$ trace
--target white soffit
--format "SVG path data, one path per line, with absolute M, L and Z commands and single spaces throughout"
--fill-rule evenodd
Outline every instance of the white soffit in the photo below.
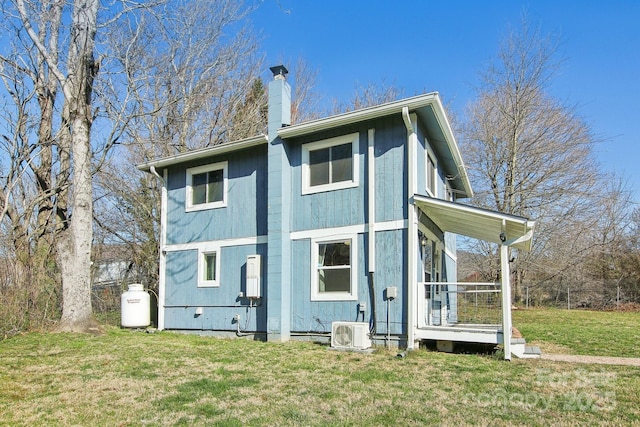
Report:
M 522 250 L 531 251 L 532 239 L 535 222 L 526 218 L 446 201 L 419 195 L 414 195 L 414 202 L 442 231 L 449 232 L 485 241 L 501 244 L 500 234 L 504 231 L 506 235 L 506 242 L 512 242 L 509 246 Z

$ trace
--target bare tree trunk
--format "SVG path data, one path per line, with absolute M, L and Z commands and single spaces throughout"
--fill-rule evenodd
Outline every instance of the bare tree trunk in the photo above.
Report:
M 58 331 L 93 332 L 100 330 L 92 314 L 90 274 L 93 214 L 93 198 L 90 137 L 93 117 L 91 109 L 93 84 L 98 68 L 94 60 L 95 41 L 99 0 L 75 0 L 73 4 L 70 35 L 66 62 L 67 76 L 58 66 L 59 46 L 46 46 L 36 32 L 24 0 L 17 0 L 16 4 L 26 31 L 51 72 L 56 78 L 64 94 L 64 102 L 60 148 L 62 162 L 70 158 L 72 171 L 65 170 L 65 165 L 61 163 L 62 175 L 70 173 L 72 178 L 70 195 L 71 217 L 63 210 L 58 211 L 61 233 L 57 246 L 58 260 L 62 275 L 63 295 L 63 312 Z M 64 209 L 67 200 L 61 200 L 59 205 Z M 65 191 L 60 195 L 62 199 L 67 195 Z
M 82 115 L 78 115 L 73 122 L 74 135 L 72 142 L 74 180 L 72 207 L 73 211 L 69 228 L 62 232 L 58 245 L 58 256 L 63 282 L 63 311 L 59 331 L 86 332 L 100 331 L 93 317 L 91 298 L 91 285 L 90 276 L 93 210 L 91 167 L 91 156 L 89 146 L 90 122 Z
M 95 332 L 100 330 L 93 316 L 91 297 L 91 282 L 90 278 L 91 252 L 93 233 L 93 196 L 90 139 L 92 120 L 91 101 L 93 82 L 98 68 L 94 58 L 94 43 L 97 27 L 98 0 L 76 0 L 74 4 L 71 42 L 68 55 L 68 66 L 75 70 L 67 76 L 64 86 L 65 100 L 69 108 L 70 125 L 72 130 L 70 144 L 72 158 L 73 182 L 71 207 L 72 211 L 69 227 L 63 231 L 58 243 L 58 258 L 62 274 L 63 292 L 63 310 L 59 330 L 75 332 Z

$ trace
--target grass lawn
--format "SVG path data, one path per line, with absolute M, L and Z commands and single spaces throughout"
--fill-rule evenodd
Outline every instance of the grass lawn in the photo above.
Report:
M 372 354 L 336 352 L 316 343 L 294 342 L 282 344 L 192 336 L 166 332 L 150 334 L 109 327 L 103 336 L 31 333 L 0 342 L 0 425 L 83 425 L 100 426 L 177 425 L 359 425 L 603 425 L 640 424 L 640 367 L 577 365 L 540 360 L 515 360 L 509 363 L 490 355 L 437 353 L 424 350 L 411 351 L 404 359 L 381 348 Z M 573 353 L 583 353 L 584 348 L 608 348 L 612 337 L 595 331 L 608 327 L 586 324 L 581 318 L 595 319 L 602 315 L 624 335 L 621 340 L 637 340 L 639 313 L 618 317 L 619 313 L 586 314 L 578 311 L 532 310 L 515 312 L 514 322 L 528 339 Z M 591 347 L 576 338 L 590 330 Z
M 640 312 L 604 312 L 583 310 L 535 309 L 515 310 L 513 314 L 513 323 L 520 331 L 529 343 L 539 345 L 543 352 L 601 356 L 640 357 Z

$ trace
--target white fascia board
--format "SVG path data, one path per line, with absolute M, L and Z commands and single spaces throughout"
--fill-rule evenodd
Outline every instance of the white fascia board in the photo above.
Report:
M 466 196 L 470 198 L 473 197 L 473 191 L 461 153 L 449 121 L 446 116 L 446 113 L 439 97 L 433 103 L 437 106 L 434 109 L 439 124 L 445 135 L 446 141 L 453 158 L 456 165 L 465 189 Z
M 536 222 L 523 217 L 438 199 L 416 194 L 413 199 L 420 209 L 444 232 L 449 232 L 499 244 L 503 244 L 527 251 L 531 250 L 532 240 Z M 506 231 L 508 241 L 504 242 L 499 239 L 501 231 Z
M 410 111 L 433 104 L 440 97 L 437 92 L 427 94 L 366 108 L 332 116 L 317 120 L 307 122 L 282 128 L 278 130 L 278 135 L 282 138 L 290 138 L 300 136 L 319 131 L 381 117 L 390 115 L 395 113 L 402 114 L 402 107 L 407 107 Z
M 266 135 L 260 135 L 237 141 L 217 145 L 187 152 L 168 157 L 155 160 L 137 165 L 136 167 L 142 171 L 149 171 L 152 166 L 157 169 L 162 168 L 176 164 L 192 161 L 204 158 L 236 151 L 268 143 L 268 139 Z

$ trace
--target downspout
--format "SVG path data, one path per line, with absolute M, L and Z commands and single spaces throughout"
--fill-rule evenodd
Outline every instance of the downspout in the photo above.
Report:
M 368 143 L 367 160 L 368 184 L 367 188 L 368 206 L 368 267 L 368 280 L 370 297 L 371 315 L 369 328 L 371 333 L 375 335 L 377 327 L 375 284 L 374 280 L 375 274 L 375 261 L 376 257 L 375 246 L 375 163 L 375 128 L 368 129 Z
M 412 350 L 415 346 L 416 319 L 417 317 L 416 297 L 417 277 L 416 271 L 417 267 L 415 250 L 417 242 L 417 235 L 418 221 L 413 198 L 416 193 L 416 130 L 409 114 L 409 110 L 406 106 L 402 108 L 402 116 L 407 132 L 407 167 L 408 171 L 407 184 L 408 221 L 407 253 L 408 258 L 407 263 L 408 270 L 407 277 L 407 349 Z
M 502 230 L 503 230 L 500 236 L 502 243 L 500 247 L 501 269 L 502 312 L 502 330 L 503 336 L 504 358 L 506 360 L 511 360 L 511 331 L 512 327 L 511 310 L 511 290 L 510 279 L 509 256 L 509 242 L 506 242 L 506 224 L 503 219 Z
M 166 274 L 166 228 L 167 218 L 167 190 L 168 170 L 164 168 L 163 177 L 159 175 L 153 164 L 150 168 L 150 172 L 159 179 L 162 184 L 161 193 L 160 226 L 159 260 L 158 304 L 158 330 L 164 330 L 164 310 L 165 296 Z

